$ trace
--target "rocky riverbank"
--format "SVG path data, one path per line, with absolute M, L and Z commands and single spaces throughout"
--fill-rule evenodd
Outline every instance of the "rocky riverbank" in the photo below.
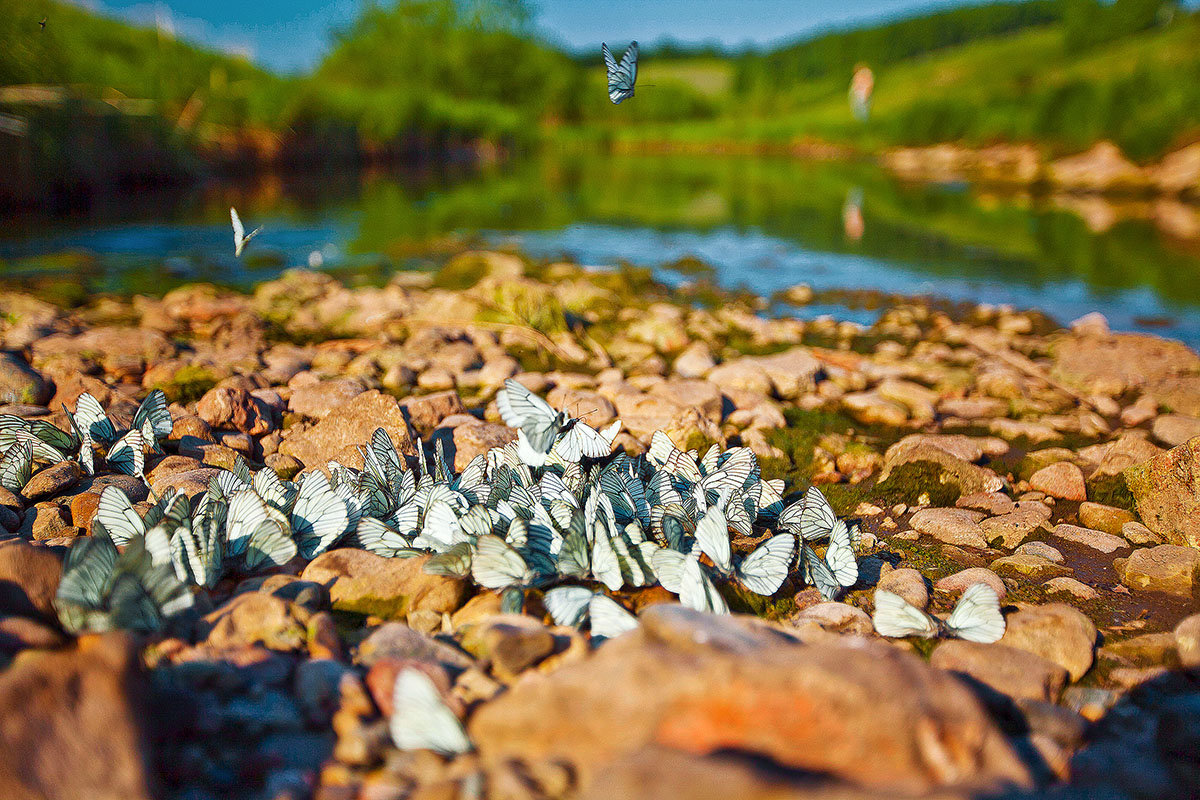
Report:
M 598 429 L 620 418 L 616 447 L 640 453 L 659 429 L 684 448 L 747 445 L 789 497 L 817 483 L 836 510 L 862 523 L 859 581 L 835 603 L 797 583 L 763 603 L 735 597 L 730 618 L 683 609 L 661 587 L 621 592 L 641 626 L 600 646 L 542 614 L 534 591 L 524 615 L 500 614 L 500 596 L 421 569 L 424 558 L 391 559 L 345 547 L 249 579 L 225 579 L 204 595 L 204 615 L 189 635 L 65 635 L 53 603 L 67 546 L 91 533 L 101 490 L 116 485 L 137 505 L 149 499 L 146 485 L 128 475 L 85 476 L 73 460 L 40 469 L 19 493 L 0 489 L 0 740 L 0 793 L 5 796 L 394 798 L 1047 796 L 1192 797 L 1198 790 L 1200 627 L 1200 355 L 1158 337 L 1111 333 L 1096 315 L 1059 330 L 1041 314 L 982 307 L 951 314 L 916 303 L 890 307 L 875 325 L 762 317 L 763 302 L 699 287 L 670 291 L 639 271 L 588 272 L 569 264 L 533 265 L 506 253 L 466 253 L 434 274 L 400 273 L 388 286 L 349 288 L 320 273 L 292 272 L 245 295 L 193 285 L 159 298 L 99 299 L 69 313 L 25 295 L 0 294 L 0 412 L 70 428 L 62 410 L 88 391 L 119 421 L 128 421 L 147 391 L 161 388 L 172 402 L 173 431 L 145 468 L 150 489 L 198 495 L 239 458 L 288 478 L 332 460 L 361 465 L 358 449 L 381 426 L 401 450 L 416 455 L 418 441 L 443 443 L 456 468 L 516 435 L 502 421 L 494 398 L 511 377 Z M 875 588 L 891 590 L 918 607 L 945 612 L 967 586 L 983 582 L 1000 594 L 1008 628 L 998 644 L 883 640 L 871 624 Z M 465 722 L 475 752 L 451 758 L 397 749 L 387 735 L 395 675 L 411 666 L 427 673 Z M 799 286 L 775 299 L 804 305 L 812 294 Z

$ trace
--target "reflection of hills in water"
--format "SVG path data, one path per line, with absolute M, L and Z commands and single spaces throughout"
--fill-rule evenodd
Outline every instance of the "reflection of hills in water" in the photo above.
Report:
M 1121 317 L 1177 315 L 1185 318 L 1165 332 L 1193 339 L 1185 330 L 1200 324 L 1200 243 L 1182 237 L 1199 225 L 1196 208 L 1166 201 L 1109 201 L 1098 197 L 977 194 L 961 185 L 907 185 L 872 165 L 769 159 L 668 156 L 564 157 L 524 161 L 479 173 L 362 174 L 263 179 L 250 186 L 217 186 L 164 205 L 163 198 L 133 198 L 124 205 L 98 209 L 92 221 L 67 225 L 36 220 L 21 228 L 47 232 L 34 239 L 0 240 L 0 254 L 12 279 L 47 285 L 71 275 L 76 286 L 115 291 L 161 292 L 171 285 L 200 279 L 247 285 L 270 277 L 285 267 L 315 263 L 380 281 L 396 266 L 413 266 L 415 257 L 438 254 L 481 231 L 507 235 L 547 256 L 566 251 L 592 264 L 619 258 L 659 267 L 689 253 L 712 259 L 720 280 L 768 293 L 784 282 L 808 282 L 825 287 L 950 294 L 1038 307 L 1063 319 L 1075 308 L 1099 308 L 1120 324 Z M 265 224 L 266 230 L 241 262 L 232 259 L 228 205 L 236 204 L 250 225 Z M 855 186 L 861 191 L 861 238 L 847 235 L 843 208 Z M 64 249 L 90 255 L 63 256 Z

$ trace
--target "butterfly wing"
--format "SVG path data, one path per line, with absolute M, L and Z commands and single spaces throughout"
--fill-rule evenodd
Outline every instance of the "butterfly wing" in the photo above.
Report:
M 553 447 L 559 456 L 568 462 L 579 462 L 583 457 L 592 458 L 603 458 L 611 452 L 611 440 L 582 421 L 576 420 L 557 442 Z
M 350 521 L 346 501 L 331 488 L 323 473 L 313 472 L 307 475 L 301 485 L 291 512 L 291 523 L 301 555 L 306 559 L 311 559 L 331 546 L 347 531 Z
M 486 588 L 496 589 L 527 584 L 532 576 L 526 563 L 519 553 L 500 537 L 490 534 L 477 539 L 476 550 L 471 567 L 471 574 L 476 583 Z
M 998 641 L 1004 634 L 1007 625 L 999 607 L 999 597 L 993 588 L 984 583 L 972 584 L 966 589 L 946 622 L 946 628 L 951 634 L 969 641 L 984 643 L 992 643 Z
M 800 526 L 799 535 L 806 541 L 810 541 L 822 539 L 830 535 L 837 519 L 832 508 L 823 494 L 817 487 L 811 486 L 805 494 L 803 507 L 800 517 Z
M 85 392 L 78 397 L 75 415 L 76 423 L 80 429 L 88 432 L 94 440 L 105 444 L 113 442 L 117 437 L 116 429 L 108 418 L 98 400 L 89 393 Z
M 842 588 L 833 571 L 811 546 L 802 543 L 801 550 L 802 565 L 804 572 L 805 580 L 817 588 L 824 599 L 828 601 L 836 598 Z
M 620 563 L 606 527 L 598 522 L 594 527 L 591 566 L 593 576 L 612 591 L 617 591 L 624 585 L 624 578 L 621 571 Z
M 22 439 L 8 448 L 4 456 L 0 461 L 0 485 L 12 492 L 19 493 L 29 481 L 32 475 L 32 460 L 33 448 L 30 434 L 24 433 Z
M 388 727 L 395 745 L 402 750 L 430 750 L 445 755 L 453 755 L 470 752 L 471 744 L 459 719 L 445 703 L 431 679 L 419 670 L 410 667 L 401 671 L 397 677 L 393 692 L 393 713 Z
M 297 543 L 286 526 L 277 518 L 272 517 L 263 520 L 254 528 L 246 539 L 243 563 L 246 570 L 251 572 L 263 567 L 275 567 L 282 566 L 296 556 L 298 549 Z
M 695 556 L 689 556 L 684 559 L 679 597 L 680 603 L 687 607 L 716 614 L 729 614 L 728 606 L 713 584 Z
M 875 605 L 873 620 L 876 632 L 886 637 L 899 638 L 911 636 L 931 638 L 937 635 L 939 625 L 931 616 L 910 604 L 898 595 L 878 588 L 874 595 Z
M 158 439 L 165 439 L 171 434 L 173 427 L 173 422 L 168 408 L 167 399 L 162 390 L 155 389 L 142 401 L 133 418 L 131 428 L 141 430 L 146 422 L 150 423 L 154 436 Z
M 584 587 L 574 586 L 559 586 L 547 591 L 542 600 L 556 625 L 578 627 L 587 615 L 589 610 L 589 605 L 595 593 L 591 590 Z
M 791 564 L 795 555 L 796 537 L 789 533 L 781 533 L 766 540 L 740 562 L 736 571 L 736 576 L 746 588 L 755 593 L 764 596 L 774 595 L 789 575 Z
M 637 71 L 638 47 L 635 40 L 630 46 L 622 58 L 621 62 L 617 64 L 606 44 L 602 44 L 602 52 L 605 61 L 608 80 L 608 93 L 612 103 L 619 104 L 633 95 Z
M 696 526 L 695 537 L 701 551 L 711 559 L 718 570 L 724 574 L 730 572 L 732 558 L 728 528 L 725 516 L 721 509 L 715 506 L 707 511 Z
M 606 639 L 610 639 L 637 628 L 639 623 L 636 617 L 615 601 L 603 594 L 596 594 L 591 597 L 587 610 L 592 636 Z
M 122 437 L 108 452 L 105 459 L 111 468 L 120 473 L 140 477 L 144 475 L 145 461 L 145 456 L 144 452 L 145 440 L 140 430 L 131 430 Z
M 848 528 L 844 520 L 836 519 L 830 537 L 830 542 L 824 559 L 836 581 L 840 586 L 847 587 L 854 585 L 858 579 L 858 567 Z
M 423 569 L 424 573 L 452 577 L 463 577 L 470 574 L 473 561 L 474 552 L 470 542 L 460 542 L 443 552 L 434 555 L 424 564 Z

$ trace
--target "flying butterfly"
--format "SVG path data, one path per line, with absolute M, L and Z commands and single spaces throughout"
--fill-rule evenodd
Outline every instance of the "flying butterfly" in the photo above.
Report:
M 619 63 L 614 58 L 606 43 L 602 43 L 602 53 L 607 73 L 609 98 L 613 104 L 618 104 L 634 96 L 637 76 L 639 50 L 637 42 L 633 41 L 627 49 Z
M 261 226 L 247 235 L 242 222 L 235 208 L 231 207 L 230 212 L 234 237 L 235 257 L 240 257 L 245 246 L 249 241 L 261 232 L 262 228 Z
M 507 425 L 518 429 L 518 454 L 524 463 L 535 467 L 544 465 L 551 450 L 556 448 L 560 456 L 569 461 L 577 461 L 582 457 L 601 458 L 609 454 L 618 426 L 601 433 L 564 412 L 558 411 L 517 381 L 508 378 L 503 389 L 497 394 L 497 402 L 502 418 Z

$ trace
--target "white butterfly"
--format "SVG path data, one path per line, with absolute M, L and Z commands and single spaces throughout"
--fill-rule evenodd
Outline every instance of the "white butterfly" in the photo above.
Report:
M 843 520 L 835 519 L 830 532 L 830 542 L 823 558 L 819 557 L 814 549 L 805 541 L 801 546 L 801 555 L 805 581 L 817 587 L 824 599 L 830 600 L 835 598 L 842 588 L 851 586 L 858 581 L 858 567 L 850 537 L 849 528 Z
M 602 43 L 602 53 L 606 66 L 608 81 L 608 93 L 612 104 L 618 104 L 633 96 L 637 75 L 637 66 L 639 50 L 637 42 L 633 41 L 618 64 L 606 44 Z
M 784 510 L 779 517 L 779 526 L 800 536 L 805 541 L 821 540 L 830 535 L 837 520 L 835 513 L 821 491 L 815 486 L 811 486 L 804 496 L 802 501 L 795 503 Z
M 718 614 L 728 614 L 729 610 L 727 605 L 700 564 L 695 554 L 687 555 L 668 548 L 660 548 L 654 552 L 651 558 L 651 565 L 657 578 L 664 588 L 678 595 L 681 604 L 696 610 L 707 611 Z
M 146 441 L 141 431 L 136 429 L 128 432 L 110 448 L 105 458 L 109 466 L 118 472 L 129 475 L 144 478 L 145 458 L 144 452 Z
M 313 472 L 306 475 L 301 485 L 290 515 L 291 528 L 294 532 L 301 555 L 306 559 L 312 559 L 335 543 L 348 530 L 350 523 L 347 505 L 344 499 L 331 488 L 323 473 Z
M 518 382 L 509 378 L 497 396 L 498 407 L 505 424 L 518 429 L 518 453 L 522 461 L 530 466 L 544 466 L 552 449 L 565 463 L 578 462 L 582 457 L 601 458 L 611 453 L 612 442 L 620 428 L 619 423 L 614 423 L 602 433 L 563 412 L 558 411 Z
M 10 446 L 0 461 L 0 486 L 15 493 L 22 491 L 32 476 L 33 454 L 32 435 L 26 433 L 20 440 Z
M 472 747 L 460 720 L 445 703 L 433 681 L 425 674 L 411 666 L 401 671 L 397 677 L 393 692 L 393 713 L 388 726 L 395 746 L 403 750 L 427 749 L 444 755 L 455 755 L 469 752 Z
M 471 566 L 471 574 L 476 583 L 486 588 L 495 589 L 528 586 L 532 581 L 534 576 L 528 565 L 520 553 L 500 537 L 490 534 L 477 539 L 476 550 Z
M 606 595 L 579 586 L 562 586 L 549 590 L 544 597 L 544 604 L 557 625 L 578 627 L 589 619 L 592 637 L 613 638 L 638 627 L 638 619 Z
M 249 234 L 245 235 L 245 230 L 238 214 L 235 209 L 231 206 L 230 211 L 234 237 L 235 257 L 240 257 L 246 244 L 262 230 L 261 226 Z
M 939 635 L 953 636 L 974 642 L 991 643 L 998 641 L 1003 635 L 1006 627 L 1004 618 L 1000 611 L 998 597 L 994 589 L 982 582 L 967 588 L 950 615 L 944 622 L 913 606 L 896 594 L 878 589 L 875 594 L 875 611 L 873 618 L 876 631 L 887 637 L 917 636 L 923 638 L 932 638 Z
M 774 595 L 788 576 L 795 555 L 796 539 L 791 533 L 780 533 L 760 543 L 756 549 L 741 560 L 735 567 L 735 574 L 739 581 L 751 591 L 763 596 Z

